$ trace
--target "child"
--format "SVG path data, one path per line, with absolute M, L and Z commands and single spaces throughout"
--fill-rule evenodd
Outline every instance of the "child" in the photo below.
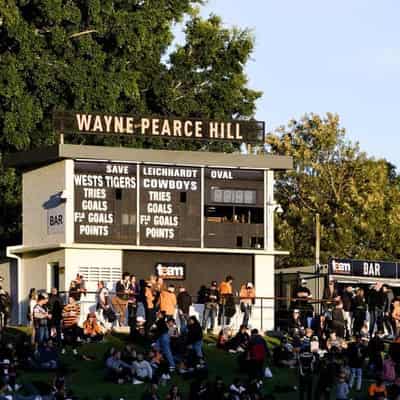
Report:
M 336 386 L 336 399 L 339 400 L 347 400 L 350 390 L 349 385 L 346 381 L 346 377 L 344 373 L 341 373 L 338 378 L 338 382 Z

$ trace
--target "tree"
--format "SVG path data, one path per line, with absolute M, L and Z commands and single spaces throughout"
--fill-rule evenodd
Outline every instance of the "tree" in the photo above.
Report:
M 243 69 L 253 49 L 253 39 L 247 30 L 231 30 L 222 28 L 220 20 L 214 16 L 205 21 L 197 15 L 196 8 L 204 0 L 5 0 L 0 3 L 0 153 L 25 150 L 54 143 L 56 139 L 52 124 L 52 113 L 57 110 L 76 110 L 95 112 L 145 114 L 229 118 L 247 118 L 252 116 L 259 93 L 248 88 Z M 14 171 L 5 169 L 0 165 L 3 174 L 0 180 L 0 207 L 8 213 L 0 217 L 0 226 L 4 227 L 0 235 L 0 242 L 4 244 L 17 241 L 15 235 L 19 230 L 14 221 L 20 213 L 18 208 L 20 195 L 19 181 Z M 188 19 L 186 26 L 186 42 L 170 54 L 169 62 L 164 62 L 173 39 L 172 29 L 174 24 L 183 20 L 185 15 Z M 162 146 L 160 142 L 135 140 L 133 146 Z M 192 143 L 190 148 L 199 148 L 200 144 Z M 105 143 L 112 144 L 112 140 L 104 139 Z M 93 141 L 86 138 L 83 142 Z
M 278 230 L 277 236 L 279 245 L 291 252 L 290 256 L 281 260 L 281 265 L 309 265 L 314 263 L 315 223 L 315 214 L 320 213 L 323 232 L 321 243 L 321 262 L 326 263 L 329 256 L 357 258 L 391 259 L 400 257 L 399 234 L 395 228 L 400 218 L 398 203 L 400 198 L 399 181 L 392 166 L 384 160 L 377 160 L 370 158 L 355 145 L 346 140 L 344 131 L 337 115 L 328 114 L 323 118 L 315 114 L 306 115 L 298 121 L 290 121 L 287 128 L 281 127 L 277 133 L 268 136 L 268 141 L 273 151 L 279 154 L 292 155 L 294 160 L 294 170 L 282 176 L 277 183 L 277 200 L 285 210 L 282 220 L 277 222 Z

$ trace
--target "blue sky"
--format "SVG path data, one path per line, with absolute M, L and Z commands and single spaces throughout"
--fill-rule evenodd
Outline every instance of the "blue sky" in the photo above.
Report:
M 397 148 L 400 141 L 398 118 L 400 114 L 400 0 L 209 0 L 207 5 L 202 8 L 202 14 L 207 15 L 211 12 L 221 16 L 226 26 L 248 27 L 253 30 L 256 40 L 255 53 L 247 68 L 250 86 L 264 92 L 263 98 L 258 102 L 256 117 L 267 122 L 269 132 L 293 117 L 297 118 L 306 112 L 324 113 L 328 111 L 338 113 L 350 139 L 359 142 L 362 150 L 376 157 L 383 157 L 400 168 L 400 152 Z

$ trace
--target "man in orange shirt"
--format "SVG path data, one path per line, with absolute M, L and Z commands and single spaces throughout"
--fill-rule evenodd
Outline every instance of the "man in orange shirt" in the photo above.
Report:
M 167 319 L 170 318 L 174 318 L 176 309 L 177 301 L 175 293 L 175 288 L 173 285 L 169 285 L 167 290 L 162 290 L 160 294 L 160 311 L 161 311 L 165 312 Z
M 253 302 L 255 298 L 255 290 L 252 283 L 248 281 L 246 285 L 242 285 L 240 291 L 240 308 L 243 313 L 243 320 L 242 325 L 248 327 L 248 323 L 251 316 L 252 306 Z
M 233 277 L 229 275 L 229 276 L 226 277 L 225 281 L 221 282 L 219 288 L 220 295 L 223 296 L 228 294 L 232 294 L 233 288 L 232 290 Z
M 233 292 L 232 284 L 233 282 L 233 277 L 229 275 L 225 278 L 225 280 L 221 282 L 219 286 L 220 302 L 219 312 L 218 317 L 218 321 L 219 325 L 222 325 L 223 319 L 225 315 L 225 310 L 226 300 L 228 296 L 232 296 Z

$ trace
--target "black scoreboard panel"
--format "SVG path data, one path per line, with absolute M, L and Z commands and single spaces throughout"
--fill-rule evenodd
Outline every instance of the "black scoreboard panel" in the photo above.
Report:
M 205 247 L 224 248 L 264 248 L 264 171 L 239 169 L 226 169 L 206 168 L 205 173 Z
M 75 172 L 74 176 L 75 198 L 74 216 L 75 224 L 75 241 L 83 243 L 115 243 L 132 244 L 136 243 L 136 220 L 137 216 L 136 203 L 137 168 L 135 164 L 94 162 L 75 162 Z
M 75 241 L 82 243 L 122 244 L 148 246 L 185 247 L 202 247 L 202 221 L 204 221 L 204 247 L 215 248 L 264 248 L 264 172 L 259 170 L 215 168 L 204 168 L 204 179 L 202 183 L 202 169 L 198 167 L 149 164 L 139 164 L 96 161 L 76 161 L 74 181 L 75 187 Z
M 145 165 L 140 166 L 140 245 L 200 247 L 201 243 L 201 169 L 194 167 L 182 167 L 159 165 Z

